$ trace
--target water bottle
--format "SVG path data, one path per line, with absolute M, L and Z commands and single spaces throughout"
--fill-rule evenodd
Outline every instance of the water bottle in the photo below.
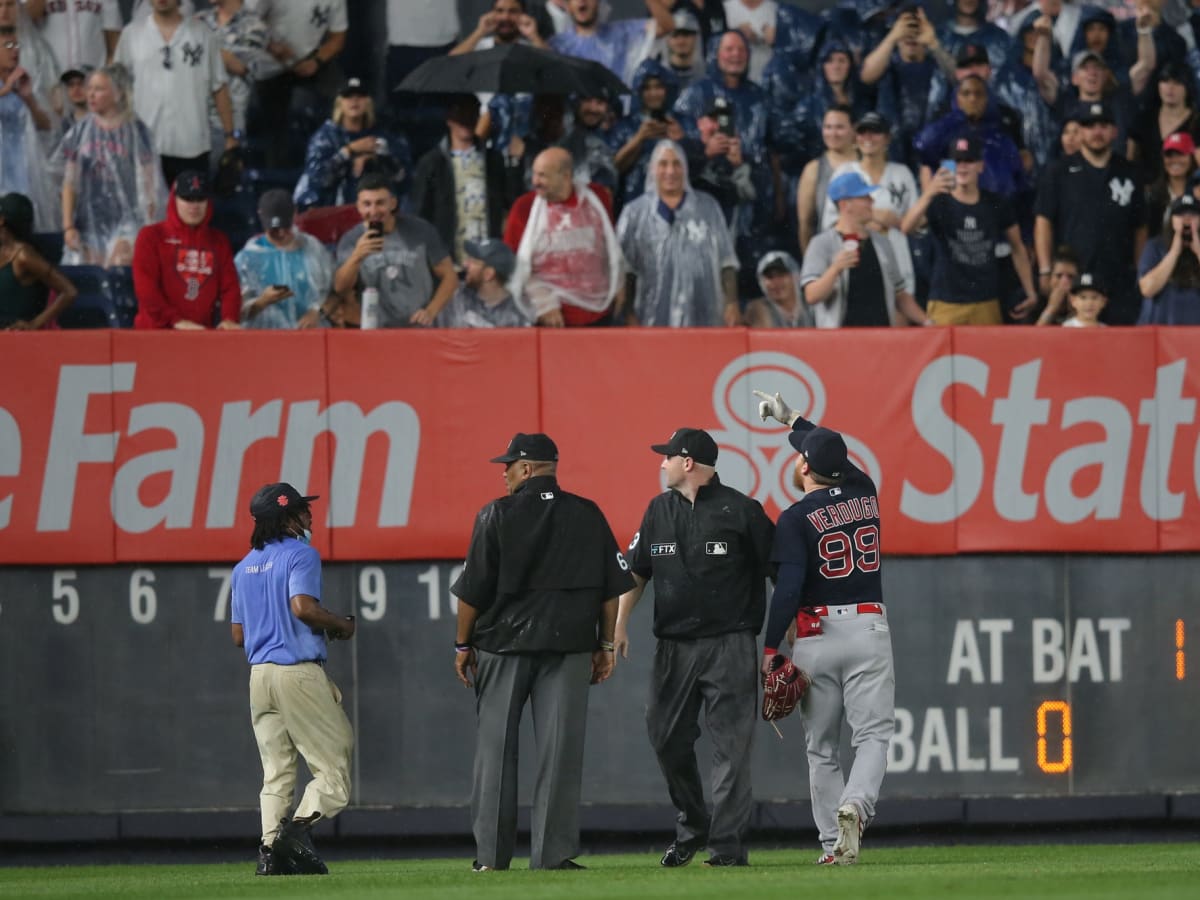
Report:
M 367 287 L 362 291 L 361 298 L 360 329 L 375 329 L 379 327 L 379 290 L 374 287 Z

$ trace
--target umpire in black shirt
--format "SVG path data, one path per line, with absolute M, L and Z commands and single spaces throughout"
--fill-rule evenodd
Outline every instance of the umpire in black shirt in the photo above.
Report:
M 478 727 L 472 799 L 473 828 L 477 850 L 474 870 L 508 869 L 513 854 L 517 827 L 518 742 L 523 708 L 530 701 L 536 737 L 537 774 L 533 797 L 530 869 L 579 869 L 573 859 L 579 852 L 579 812 L 589 683 L 601 683 L 611 674 L 618 597 L 633 585 L 628 566 L 600 509 L 591 501 L 563 491 L 556 482 L 557 447 L 545 434 L 516 434 L 505 453 L 491 461 L 503 464 L 508 495 L 486 505 L 477 516 L 463 573 L 450 590 L 459 599 L 455 666 L 459 679 L 469 688 L 474 675 Z
M 654 633 L 657 639 L 646 718 L 649 736 L 678 814 L 675 839 L 660 860 L 664 867 L 686 866 L 699 849 L 709 848 L 708 866 L 747 865 L 743 840 L 753 808 L 750 762 L 751 740 L 757 712 L 758 654 L 756 639 L 765 615 L 765 591 L 774 527 L 758 502 L 721 483 L 714 468 L 719 450 L 711 435 L 699 429 L 681 428 L 666 443 L 650 448 L 665 457 L 662 465 L 668 490 L 653 499 L 627 553 L 637 586 L 621 597 L 615 643 L 624 657 L 628 652 L 628 620 L 648 580 L 655 578 Z M 712 813 L 709 817 L 694 749 L 702 706 L 713 745 Z

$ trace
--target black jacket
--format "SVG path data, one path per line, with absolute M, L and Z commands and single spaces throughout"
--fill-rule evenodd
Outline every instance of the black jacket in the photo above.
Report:
M 765 611 L 765 580 L 769 575 L 774 526 L 758 502 L 721 483 L 715 473 L 712 481 L 699 489 L 694 505 L 673 489 L 653 498 L 627 554 L 633 573 L 654 581 L 654 635 L 661 639 L 691 639 L 747 631 L 757 634 L 761 628 Z
M 431 223 L 453 256 L 457 226 L 457 209 L 454 173 L 447 138 L 421 158 L 416 167 L 411 193 L 413 214 Z M 510 207 L 523 188 L 521 166 L 506 166 L 504 156 L 499 152 L 484 147 L 482 143 L 477 141 L 477 147 L 484 155 L 487 208 L 488 236 L 498 238 L 502 236 L 504 219 Z

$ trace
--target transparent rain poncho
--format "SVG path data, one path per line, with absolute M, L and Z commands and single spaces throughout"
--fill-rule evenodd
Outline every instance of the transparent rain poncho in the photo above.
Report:
M 718 202 L 709 195 L 693 189 L 688 179 L 686 156 L 679 144 L 669 140 L 659 140 L 648 163 L 644 193 L 623 210 L 618 225 L 618 237 L 628 266 L 638 280 L 632 308 L 640 324 L 648 326 L 690 327 L 722 325 L 725 299 L 722 287 L 722 270 L 739 268 L 733 242 Z M 673 152 L 683 165 L 684 202 L 672 211 L 662 203 L 655 171 L 664 154 Z
M 516 268 L 509 287 L 523 313 L 533 320 L 566 304 L 592 312 L 604 312 L 617 294 L 623 275 L 621 252 L 614 229 L 602 201 L 583 182 L 575 182 L 574 189 L 578 204 L 548 203 L 539 196 L 534 201 L 517 253 Z
M 782 251 L 772 251 L 763 255 L 756 268 L 757 282 L 762 293 L 761 298 L 750 302 L 747 308 L 747 318 L 750 319 L 752 310 L 761 307 L 770 323 L 768 327 L 779 328 L 813 327 L 814 323 L 813 311 L 804 298 L 801 283 L 801 272 L 800 265 L 789 253 Z M 763 274 L 770 265 L 781 263 L 790 271 L 794 294 L 794 304 L 791 312 L 787 311 L 769 296 Z
M 54 133 L 53 127 L 48 131 L 39 131 L 26 103 L 15 89 L 0 97 L 0 194 L 11 192 L 19 193 L 28 197 L 34 208 L 34 230 L 38 232 L 58 231 L 60 218 L 54 177 L 45 164 L 49 144 Z M 47 96 L 34 88 L 35 103 L 53 120 L 53 115 Z
M 42 97 L 50 98 L 57 87 L 62 70 L 51 46 L 27 13 L 23 3 L 18 8 L 14 26 L 17 32 L 17 39 L 21 46 L 19 53 L 19 65 L 29 73 L 36 92 Z M 42 107 L 49 111 L 51 106 Z
M 65 249 L 63 262 L 69 264 L 129 265 L 134 241 L 139 230 L 146 225 L 162 220 L 166 214 L 167 190 L 151 130 L 130 111 L 121 111 L 116 123 L 107 123 L 94 113 L 90 113 L 67 132 L 57 150 L 49 168 L 62 172 L 62 185 L 75 193 L 73 223 L 80 233 L 81 250 Z
M 294 329 L 303 315 L 325 301 L 332 287 L 334 268 L 333 257 L 315 237 L 296 230 L 297 246 L 289 250 L 277 249 L 264 234 L 251 238 L 234 259 L 243 293 L 243 325 L 248 328 L 265 329 Z M 248 304 L 270 286 L 285 284 L 293 290 L 293 295 L 265 308 L 252 318 L 247 315 Z

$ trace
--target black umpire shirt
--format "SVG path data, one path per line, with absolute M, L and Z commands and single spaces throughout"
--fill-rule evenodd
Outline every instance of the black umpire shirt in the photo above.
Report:
M 742 631 L 760 632 L 765 611 L 765 587 L 774 527 L 759 503 L 738 491 L 722 484 L 714 473 L 713 479 L 698 490 L 694 505 L 674 489 L 653 498 L 628 551 L 630 568 L 641 577 L 654 580 L 655 601 L 653 632 L 658 639 L 692 639 Z
M 450 591 L 479 612 L 471 640 L 476 648 L 493 653 L 571 653 L 595 651 L 597 643 L 597 629 L 602 603 L 631 589 L 635 585 L 608 523 L 596 503 L 560 489 L 554 476 L 538 476 L 525 481 L 514 493 L 487 504 L 477 516 L 463 572 Z

